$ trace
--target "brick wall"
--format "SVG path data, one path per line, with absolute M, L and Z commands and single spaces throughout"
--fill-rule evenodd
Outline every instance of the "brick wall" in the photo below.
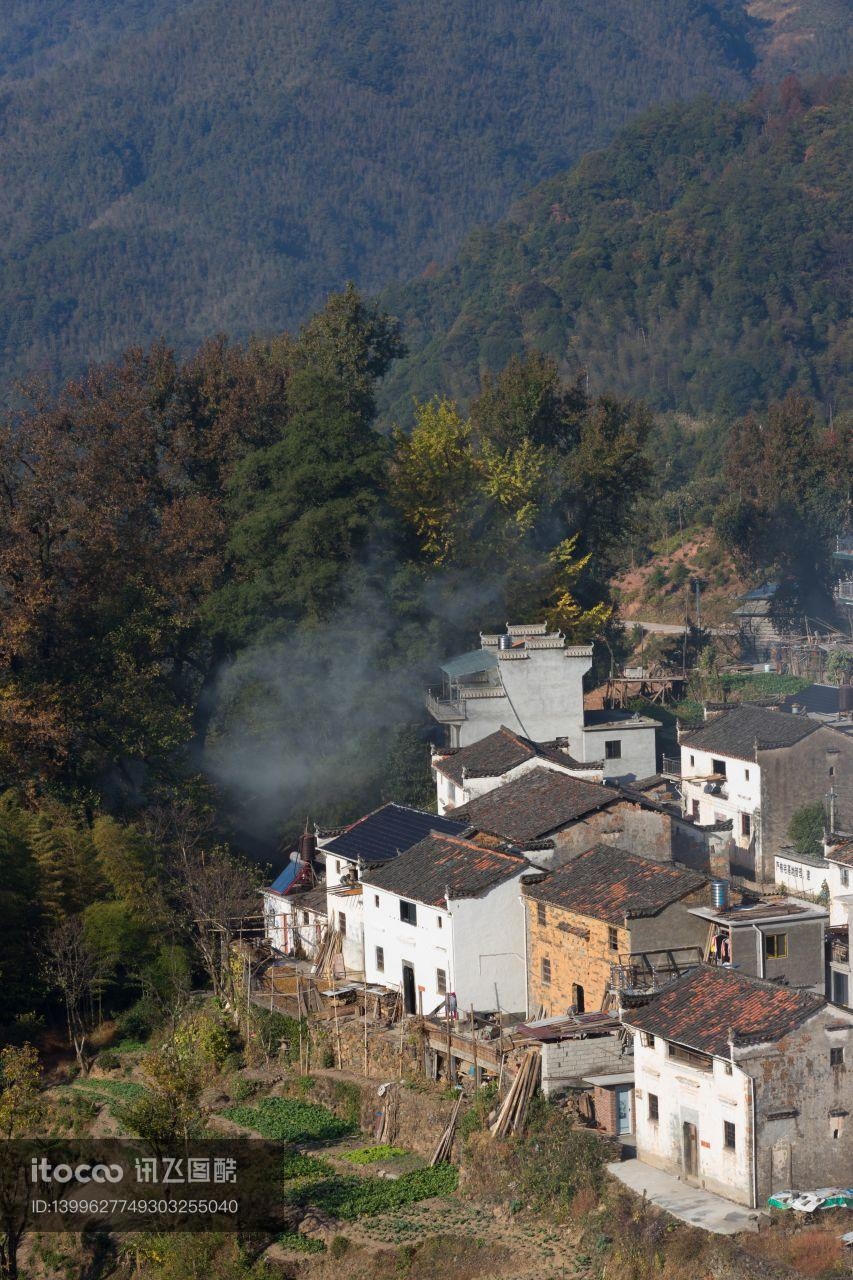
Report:
M 583 987 L 585 1011 L 593 1011 L 601 1008 L 609 987 L 610 967 L 619 954 L 630 951 L 630 933 L 622 927 L 616 930 L 617 948 L 611 950 L 609 928 L 606 923 L 576 914 L 550 904 L 526 900 L 524 905 L 528 915 L 527 946 L 528 999 L 531 1012 L 544 1004 L 547 1016 L 563 1014 L 575 1003 L 574 984 Z M 550 984 L 543 980 L 543 960 L 550 961 Z M 544 924 L 540 922 L 539 905 L 544 908 Z
M 583 1039 L 569 1039 L 557 1042 L 543 1043 L 541 1047 L 542 1071 L 542 1088 L 547 1097 L 580 1085 L 585 1076 L 612 1074 L 630 1071 L 633 1065 L 633 1054 L 632 1041 L 630 1036 L 623 1052 L 623 1042 L 618 1033 Z

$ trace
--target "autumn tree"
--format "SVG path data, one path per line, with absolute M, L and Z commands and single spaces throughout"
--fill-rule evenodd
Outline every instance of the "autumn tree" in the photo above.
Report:
M 41 1085 L 41 1072 L 37 1051 L 30 1043 L 20 1047 L 8 1046 L 0 1051 L 0 1137 L 5 1143 L 17 1138 L 33 1138 L 41 1131 L 46 1112 Z M 18 1273 L 18 1252 L 27 1223 L 27 1196 L 21 1197 L 22 1166 L 6 1151 L 0 1170 L 0 1275 L 5 1280 L 16 1280 Z

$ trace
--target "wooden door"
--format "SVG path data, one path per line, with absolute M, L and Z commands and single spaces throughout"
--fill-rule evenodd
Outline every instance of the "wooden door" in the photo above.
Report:
M 687 1179 L 698 1179 L 699 1169 L 699 1150 L 698 1137 L 696 1125 L 688 1122 L 683 1122 L 683 1162 L 684 1172 Z

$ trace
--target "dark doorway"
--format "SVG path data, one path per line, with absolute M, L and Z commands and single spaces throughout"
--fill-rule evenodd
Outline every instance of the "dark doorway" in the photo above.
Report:
M 402 968 L 402 976 L 403 998 L 404 1009 L 406 1014 L 414 1014 L 417 1010 L 417 996 L 414 969 L 412 965 L 403 961 Z
M 577 1014 L 585 1013 L 585 995 L 583 986 L 578 984 L 573 984 L 572 991 L 573 1006 Z
M 684 1171 L 687 1178 L 697 1179 L 699 1170 L 699 1158 L 697 1129 L 694 1124 L 686 1122 L 683 1125 L 683 1151 Z

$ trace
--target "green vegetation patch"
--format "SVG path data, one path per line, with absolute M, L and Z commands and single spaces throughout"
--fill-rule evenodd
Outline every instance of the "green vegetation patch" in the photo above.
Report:
M 375 1146 L 366 1147 L 344 1153 L 343 1158 L 356 1165 L 367 1165 L 404 1156 L 408 1154 L 405 1149 L 384 1144 L 379 1144 Z
M 288 1196 L 289 1202 L 305 1206 L 310 1205 L 339 1219 L 353 1220 L 363 1216 L 373 1216 L 398 1209 L 408 1204 L 433 1197 L 450 1195 L 456 1191 L 458 1183 L 458 1171 L 455 1166 L 446 1165 L 414 1170 L 394 1180 L 342 1176 L 300 1187 Z
M 327 1108 L 320 1105 L 287 1098 L 265 1098 L 254 1106 L 240 1105 L 228 1108 L 222 1114 L 233 1122 L 255 1130 L 264 1137 L 270 1139 L 280 1139 L 291 1142 L 332 1140 L 347 1136 L 357 1129 L 351 1121 L 341 1119 Z
M 307 1236 L 297 1232 L 285 1232 L 278 1237 L 277 1243 L 283 1247 L 292 1250 L 308 1254 L 316 1254 L 325 1252 L 326 1246 L 322 1240 Z
M 72 1087 L 113 1101 L 128 1102 L 136 1101 L 143 1097 L 147 1091 L 144 1086 L 134 1081 L 125 1080 L 78 1078 L 73 1083 Z
M 300 1179 L 312 1179 L 325 1178 L 334 1175 L 334 1166 L 327 1161 L 317 1157 L 311 1156 L 297 1150 L 286 1152 L 284 1157 L 283 1174 L 285 1181 Z
M 730 694 L 735 694 L 742 700 L 757 697 L 785 696 L 797 693 L 808 687 L 811 682 L 807 679 L 789 675 L 781 675 L 773 673 L 761 673 L 747 674 L 727 673 L 719 677 L 722 687 Z

